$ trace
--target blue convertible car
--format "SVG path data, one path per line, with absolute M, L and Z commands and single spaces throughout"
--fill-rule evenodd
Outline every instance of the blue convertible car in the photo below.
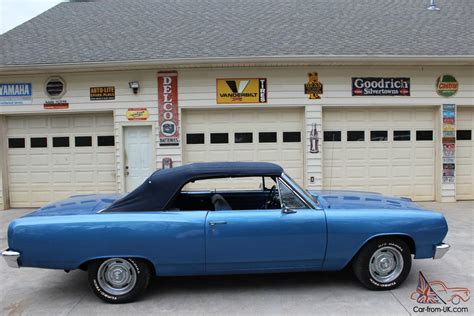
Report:
M 360 193 L 344 191 L 310 192 L 301 188 L 277 165 L 269 163 L 197 163 L 175 168 L 156 171 L 140 186 L 128 195 L 78 196 L 46 206 L 11 223 L 8 230 L 9 248 L 1 254 L 11 267 L 34 267 L 69 270 L 78 269 L 88 270 L 90 285 L 95 294 L 107 302 L 122 303 L 134 300 L 145 290 L 152 275 L 162 276 L 228 274 L 272 272 L 339 270 L 351 265 L 358 280 L 369 289 L 382 290 L 395 288 L 403 282 L 410 271 L 412 258 L 441 258 L 448 250 L 450 246 L 442 242 L 448 230 L 446 221 L 442 214 L 422 209 L 408 199 L 383 196 L 375 193 Z

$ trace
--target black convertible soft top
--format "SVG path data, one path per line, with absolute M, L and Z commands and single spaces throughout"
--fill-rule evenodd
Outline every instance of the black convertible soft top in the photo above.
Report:
M 115 202 L 102 212 L 120 212 L 143 211 L 158 211 L 163 210 L 167 207 L 171 200 L 181 189 L 188 182 L 201 179 L 205 179 L 225 177 L 268 176 L 280 176 L 284 170 L 279 165 L 271 163 L 259 162 L 217 162 L 213 163 L 195 163 L 168 169 L 162 169 L 155 172 L 138 187 L 133 191 Z

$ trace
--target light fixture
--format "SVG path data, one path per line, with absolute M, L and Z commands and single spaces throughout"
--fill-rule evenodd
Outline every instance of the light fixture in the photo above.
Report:
M 137 94 L 140 87 L 139 82 L 140 81 L 131 81 L 130 83 L 129 81 L 129 86 L 132 90 L 133 88 L 133 93 L 136 94 Z
M 438 11 L 441 9 L 437 6 L 436 1 L 437 0 L 430 0 L 430 5 L 427 9 L 431 11 Z

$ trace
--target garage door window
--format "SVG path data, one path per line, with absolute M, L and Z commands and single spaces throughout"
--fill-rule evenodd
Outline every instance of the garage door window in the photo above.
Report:
M 388 132 L 386 131 L 371 131 L 370 133 L 371 137 L 371 141 L 387 141 L 388 139 Z
M 416 131 L 416 140 L 419 141 L 432 141 L 433 139 L 433 131 L 422 131 L 418 130 L 420 131 Z
M 75 146 L 78 147 L 91 147 L 92 145 L 92 137 L 90 136 L 76 136 L 75 139 Z
M 364 141 L 365 139 L 365 132 L 363 131 L 347 131 L 347 141 Z
M 204 144 L 204 133 L 193 133 L 189 134 L 186 134 L 186 143 L 189 144 Z
M 30 144 L 31 148 L 43 148 L 47 147 L 47 138 L 45 137 L 33 137 L 35 138 L 30 138 Z
M 259 135 L 259 142 L 262 143 L 276 143 L 277 141 L 277 133 L 275 132 L 260 132 Z
M 53 147 L 69 147 L 69 137 L 53 137 Z
M 341 140 L 341 131 L 324 131 L 323 137 L 325 142 L 340 142 Z
M 456 136 L 457 140 L 472 140 L 472 131 L 470 130 L 457 130 L 456 132 Z
M 114 146 L 114 136 L 97 136 L 98 146 Z
M 283 142 L 301 142 L 301 133 L 299 132 L 283 132 Z
M 25 148 L 25 139 L 23 138 L 9 138 L 8 141 L 8 147 L 11 148 Z
M 253 134 L 250 132 L 240 132 L 234 134 L 234 142 L 237 143 L 252 143 L 253 141 Z
M 229 142 L 228 137 L 228 133 L 211 133 L 210 138 L 211 144 L 220 144 L 227 143 Z
M 410 141 L 411 137 L 411 135 L 410 130 L 400 130 L 398 131 L 394 131 L 393 134 L 393 140 L 396 141 Z

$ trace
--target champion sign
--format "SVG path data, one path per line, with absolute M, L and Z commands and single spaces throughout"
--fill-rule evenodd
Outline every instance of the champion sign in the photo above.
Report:
M 352 96 L 410 96 L 410 78 L 393 78 L 371 77 L 352 77 Z
M 159 142 L 161 146 L 173 146 L 179 145 L 179 130 L 178 93 L 177 72 L 158 72 L 158 101 L 159 123 Z
M 6 105 L 32 104 L 32 83 L 0 83 L 0 104 Z

